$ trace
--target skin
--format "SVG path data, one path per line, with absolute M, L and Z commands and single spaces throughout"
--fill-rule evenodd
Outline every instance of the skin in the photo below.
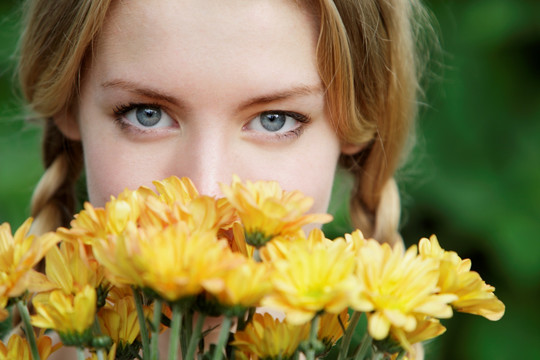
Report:
M 172 175 L 190 177 L 202 194 L 220 195 L 218 182 L 230 183 L 233 173 L 245 180 L 278 180 L 286 190 L 297 189 L 314 198 L 313 212 L 326 212 L 335 169 L 340 152 L 351 147 L 342 147 L 328 119 L 324 95 L 315 60 L 316 32 L 314 20 L 294 2 L 270 0 L 224 2 L 216 0 L 161 1 L 151 4 L 144 0 L 116 1 L 93 51 L 90 64 L 84 71 L 77 111 L 72 117 L 56 119 L 59 127 L 69 138 L 82 141 L 90 202 L 100 206 L 127 187 L 132 189 Z M 263 112 L 287 114 L 284 126 L 276 131 L 269 131 L 262 125 L 261 116 Z M 145 119 L 156 111 L 161 111 L 160 121 L 152 128 L 146 128 L 138 122 L 137 112 Z

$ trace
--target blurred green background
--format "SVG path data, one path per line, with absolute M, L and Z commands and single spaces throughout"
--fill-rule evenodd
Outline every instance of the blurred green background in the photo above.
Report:
M 403 234 L 408 244 L 416 243 L 419 238 L 436 233 L 443 248 L 456 251 L 463 257 L 472 259 L 473 269 L 479 271 L 486 281 L 497 288 L 496 294 L 507 306 L 506 315 L 497 323 L 479 317 L 457 314 L 444 324 L 449 328 L 446 334 L 426 345 L 427 359 L 500 359 L 531 358 L 538 352 L 536 345 L 540 339 L 540 312 L 538 302 L 540 293 L 540 0 L 457 0 L 451 1 L 429 0 L 428 5 L 435 15 L 442 51 L 435 59 L 434 73 L 418 125 L 418 143 L 409 164 L 399 175 L 404 205 Z M 24 122 L 23 107 L 14 85 L 14 51 L 18 35 L 19 1 L 1 0 L 0 8 L 0 223 L 7 221 L 17 228 L 28 215 L 31 192 L 43 170 L 40 161 L 40 129 L 38 125 Z

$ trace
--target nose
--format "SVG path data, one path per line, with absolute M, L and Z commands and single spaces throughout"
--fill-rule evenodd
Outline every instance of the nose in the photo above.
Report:
M 192 180 L 199 192 L 204 195 L 215 196 L 221 196 L 221 192 L 219 183 L 230 183 L 232 175 L 235 171 L 233 149 L 234 145 L 227 138 L 224 132 L 216 128 L 203 131 L 199 131 L 188 137 L 188 142 L 182 145 L 182 151 L 175 162 L 175 169 L 174 174 L 178 176 L 187 176 Z

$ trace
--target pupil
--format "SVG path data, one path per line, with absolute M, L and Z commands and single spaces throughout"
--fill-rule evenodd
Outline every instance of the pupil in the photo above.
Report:
M 158 108 L 138 108 L 136 112 L 137 121 L 142 125 L 148 127 L 154 126 L 155 125 L 160 121 L 161 117 L 161 110 Z
M 268 113 L 270 114 L 262 114 L 261 117 L 261 124 L 266 130 L 274 132 L 280 130 L 284 125 L 286 121 L 286 116 L 282 114 Z

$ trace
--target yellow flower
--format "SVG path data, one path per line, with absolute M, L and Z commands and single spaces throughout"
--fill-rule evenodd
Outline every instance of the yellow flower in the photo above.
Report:
M 314 315 L 323 310 L 330 313 L 339 313 L 345 309 L 361 288 L 360 284 L 353 274 L 355 263 L 354 255 L 347 251 L 347 244 L 341 240 L 320 244 L 310 249 L 306 246 L 292 242 L 283 260 L 277 260 L 273 262 L 274 271 L 272 277 L 272 282 L 275 289 L 270 295 L 263 300 L 263 306 L 268 306 L 284 311 L 287 316 L 287 321 L 294 324 L 300 324 L 310 321 Z
M 401 328 L 392 327 L 390 331 L 391 337 L 398 341 L 404 349 L 408 351 L 411 359 L 416 358 L 414 349 L 411 345 L 431 339 L 444 333 L 447 329 L 439 323 L 441 322 L 437 319 L 424 316 L 417 318 L 417 325 L 415 329 L 409 332 L 405 331 Z
M 74 345 L 65 341 L 66 337 L 74 336 L 77 337 L 84 336 L 87 331 L 91 328 L 94 320 L 96 309 L 96 290 L 87 284 L 82 291 L 74 295 L 70 294 L 66 294 L 60 290 L 53 290 L 52 292 L 39 294 L 34 297 L 33 302 L 37 315 L 32 316 L 32 324 L 37 327 L 47 329 L 52 329 L 58 332 L 65 345 Z
M 171 205 L 173 215 L 173 219 L 172 223 L 182 222 L 188 225 L 192 232 L 209 231 L 216 233 L 222 228 L 228 228 L 232 227 L 232 223 L 236 220 L 233 209 L 229 206 L 225 206 L 223 201 L 217 200 L 212 197 L 206 196 L 199 196 L 191 201 L 187 204 L 178 203 Z
M 360 230 L 356 230 L 350 234 L 345 234 L 344 238 L 351 252 L 355 253 L 353 254 L 358 254 L 360 250 L 367 242 L 367 241 Z
M 108 335 L 112 339 L 114 343 L 118 343 L 122 347 L 132 344 L 138 337 L 140 333 L 140 329 L 134 300 L 132 296 L 125 296 L 115 301 L 114 304 L 108 304 L 98 312 L 98 319 L 103 334 Z M 144 310 L 147 316 L 151 317 L 151 309 L 147 307 Z
M 186 214 L 189 221 L 196 223 L 192 227 L 199 230 L 226 228 L 230 228 L 237 217 L 234 209 L 226 199 L 215 199 L 208 196 L 200 195 L 191 180 L 187 177 L 179 178 L 173 176 L 161 181 L 154 181 L 153 183 L 158 191 L 159 195 L 159 200 L 168 205 L 176 215 L 177 221 L 181 220 L 186 222 Z
M 203 289 L 204 283 L 213 281 L 225 269 L 233 265 L 230 251 L 225 241 L 218 241 L 213 233 L 196 233 L 189 235 L 183 226 L 178 225 L 170 227 L 152 236 L 141 236 L 139 244 L 141 253 L 134 254 L 133 258 L 125 261 L 133 261 L 141 271 L 140 275 L 144 286 L 152 289 L 165 299 L 170 301 L 174 301 L 187 296 L 198 295 Z
M 154 181 L 153 183 L 159 194 L 160 199 L 169 205 L 177 203 L 187 204 L 199 196 L 199 193 L 190 179 L 186 177 L 179 178 L 175 176 L 172 176 L 161 181 Z
M 231 253 L 225 241 L 218 241 L 213 232 L 192 233 L 188 226 L 184 223 L 177 223 L 162 230 L 150 229 L 138 229 L 129 234 L 98 241 L 94 246 L 94 252 L 97 258 L 105 267 L 112 282 L 119 285 L 125 284 L 139 287 L 152 289 L 164 299 L 170 301 L 174 301 L 183 297 L 196 295 L 202 291 L 203 282 L 213 280 L 223 269 L 232 266 L 227 255 Z
M 241 359 L 249 359 L 253 360 L 260 359 L 291 359 L 300 343 L 308 338 L 309 334 L 309 324 L 302 326 L 294 325 L 275 319 L 270 315 L 266 313 L 264 315 L 256 313 L 252 321 L 246 326 L 245 330 L 236 332 L 232 344 L 235 348 L 237 357 Z
M 98 288 L 104 281 L 104 270 L 93 257 L 91 254 L 83 254 L 85 250 L 83 246 L 78 243 L 64 242 L 60 243 L 60 247 L 54 247 L 50 249 L 46 256 L 46 272 L 47 278 L 67 294 L 74 294 L 83 290 L 87 284 L 94 288 Z
M 245 235 L 242 226 L 239 222 L 235 222 L 232 227 L 232 239 L 229 241 L 232 251 L 238 253 L 242 254 L 245 258 L 253 258 L 255 248 L 247 243 L 245 239 Z
M 322 246 L 323 247 L 331 245 L 332 241 L 326 238 L 320 229 L 317 228 L 312 230 L 306 238 L 302 230 L 297 233 L 284 236 L 279 236 L 275 237 L 263 247 L 260 250 L 260 255 L 263 260 L 270 263 L 280 260 L 287 259 L 288 255 L 294 248 L 299 247 L 304 249 L 304 251 L 311 251 L 313 248 Z
M 505 311 L 505 306 L 494 294 L 495 288 L 485 283 L 477 272 L 471 271 L 471 261 L 468 259 L 463 260 L 454 252 L 450 251 L 446 251 L 440 247 L 437 237 L 433 235 L 430 239 L 424 238 L 420 240 L 419 250 L 422 257 L 436 259 L 439 263 L 439 270 L 440 272 L 438 284 L 440 288 L 440 293 L 453 294 L 458 298 L 450 303 L 457 311 L 480 315 L 492 321 L 499 320 L 503 315 Z
M 116 355 L 117 345 L 118 344 L 114 343 L 113 344 L 109 350 L 106 354 L 106 360 L 114 360 L 116 359 Z M 98 360 L 100 359 L 96 353 L 92 353 L 89 357 L 86 358 L 86 360 Z
M 414 331 L 417 326 L 417 317 L 425 315 L 440 318 L 447 318 L 452 316 L 452 310 L 448 303 L 456 299 L 454 295 L 436 295 L 438 276 L 438 263 L 432 259 L 418 257 L 416 247 L 411 247 L 403 254 L 403 246 L 399 244 L 392 248 L 387 244 L 380 244 L 374 240 L 368 240 L 366 244 L 359 248 L 357 255 L 357 268 L 356 272 L 365 287 L 360 299 L 360 306 L 355 309 L 361 311 L 368 311 L 368 331 L 374 339 L 381 340 L 387 337 L 391 327 L 408 332 Z
M 215 281 L 207 282 L 203 285 L 208 292 L 213 295 L 214 299 L 222 306 L 229 307 L 237 307 L 246 308 L 258 306 L 262 298 L 271 291 L 270 275 L 269 266 L 263 263 L 258 263 L 251 259 L 247 259 L 239 255 L 235 258 L 237 258 L 238 265 L 224 271 Z
M 61 239 L 53 233 L 48 233 L 40 237 L 32 235 L 26 236 L 29 230 L 33 219 L 27 219 L 16 232 L 14 236 L 12 235 L 10 225 L 7 223 L 0 225 L 0 320 L 7 318 L 7 313 L 4 309 L 7 304 L 9 298 L 21 296 L 26 290 L 33 291 L 42 291 L 50 289 L 53 287 L 47 280 L 44 275 L 33 270 L 33 267 L 43 258 L 44 254 Z
M 295 234 L 304 226 L 313 223 L 325 223 L 331 221 L 332 217 L 327 214 L 305 214 L 313 204 L 313 200 L 297 191 L 287 192 L 281 189 L 277 182 L 269 181 L 259 181 L 254 183 L 247 181 L 245 185 L 241 183 L 238 177 L 234 175 L 231 187 L 221 183 L 222 193 L 237 211 L 245 230 L 247 242 L 258 247 L 263 245 L 272 238 L 279 235 Z
M 337 314 L 325 313 L 321 315 L 320 319 L 319 328 L 317 338 L 322 341 L 328 351 L 343 335 L 348 326 L 349 322 L 348 308 Z
M 13 334 L 9 339 L 7 346 L 0 340 L 0 360 L 32 360 L 31 349 L 26 339 L 22 338 L 17 334 Z M 41 335 L 36 341 L 39 355 L 41 360 L 45 360 L 58 348 L 57 346 L 53 347 L 51 339 L 45 335 Z

